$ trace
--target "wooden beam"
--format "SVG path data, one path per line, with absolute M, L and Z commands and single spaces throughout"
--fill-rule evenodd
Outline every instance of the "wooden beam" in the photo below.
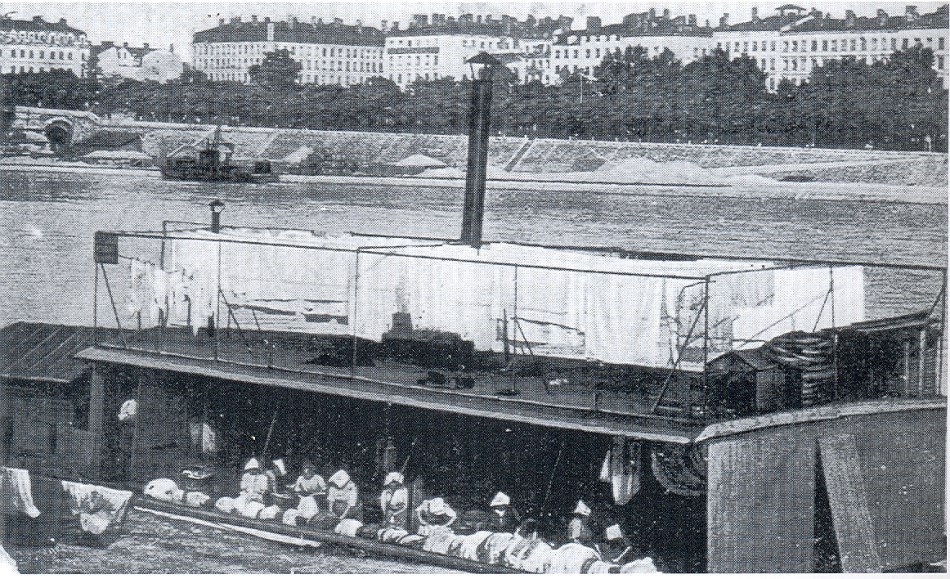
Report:
M 903 383 L 903 390 L 902 395 L 907 396 L 911 395 L 910 388 L 910 370 L 911 366 L 910 357 L 910 340 L 906 338 L 903 342 L 903 373 L 902 377 Z
M 858 450 L 853 434 L 832 434 L 818 439 L 835 534 L 844 573 L 882 573 L 882 561 L 877 547 L 875 531 Z
M 102 366 L 95 364 L 89 378 L 90 390 L 90 397 L 88 423 L 89 430 L 92 435 L 94 447 L 92 455 L 92 462 L 88 476 L 96 479 L 100 478 L 101 463 L 104 446 L 105 390 L 105 379 Z
M 946 400 L 925 400 L 892 398 L 841 404 L 836 404 L 733 420 L 711 424 L 704 428 L 693 442 L 699 442 L 764 429 L 796 424 L 832 420 L 844 417 L 922 410 L 943 410 L 947 408 Z

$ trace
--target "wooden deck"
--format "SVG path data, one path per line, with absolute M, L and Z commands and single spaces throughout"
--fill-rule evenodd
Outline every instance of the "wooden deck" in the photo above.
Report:
M 439 370 L 447 383 L 437 385 L 426 379 L 434 369 L 382 359 L 364 360 L 358 366 L 338 367 L 316 364 L 312 337 L 300 335 L 220 334 L 217 343 L 203 331 L 197 335 L 182 330 L 158 329 L 135 332 L 101 332 L 97 344 L 78 353 L 77 358 L 90 362 L 124 365 L 194 375 L 243 383 L 288 388 L 455 413 L 560 428 L 619 435 L 651 440 L 688 443 L 704 426 L 699 418 L 686 416 L 685 407 L 668 405 L 684 398 L 682 384 L 672 379 L 666 385 L 662 375 L 644 383 L 607 387 L 578 379 L 580 370 L 565 370 L 557 375 L 574 377 L 566 383 L 550 385 L 539 375 L 520 376 L 515 370 L 482 370 L 463 373 Z M 468 387 L 460 388 L 456 378 L 465 377 Z

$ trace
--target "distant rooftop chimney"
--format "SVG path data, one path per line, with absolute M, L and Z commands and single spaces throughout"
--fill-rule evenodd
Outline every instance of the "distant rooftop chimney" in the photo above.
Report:
M 251 22 L 255 24 L 258 23 L 258 16 L 256 15 L 252 15 L 251 18 Z
M 752 22 L 757 23 L 760 21 L 757 7 L 752 7 L 751 10 L 751 18 Z
M 669 20 L 670 16 L 670 11 L 668 8 L 663 10 L 663 19 L 665 20 Z
M 722 17 L 720 19 L 719 24 L 720 28 L 726 28 L 728 25 L 729 13 L 724 13 Z
M 383 19 L 382 21 L 381 19 L 381 31 L 385 33 L 386 32 L 388 31 L 388 20 Z
M 61 25 L 65 26 L 67 22 L 65 18 L 60 18 L 58 22 Z
M 149 43 L 145 42 L 147 43 L 143 43 L 143 49 L 145 50 L 149 50 L 150 46 Z
M 887 12 L 882 9 L 877 9 L 877 16 L 880 26 L 886 26 L 889 16 Z
M 169 47 L 169 53 L 175 54 L 174 53 L 174 44 L 170 44 Z
M 43 22 L 43 18 L 40 16 L 34 16 L 32 20 L 36 23 L 41 23 Z
M 905 16 L 907 23 L 911 23 L 915 22 L 919 18 L 919 14 L 917 10 L 917 7 L 912 5 L 907 5 L 905 12 Z
M 601 30 L 602 24 L 601 18 L 594 16 L 588 16 L 587 19 L 587 30 L 591 32 L 598 32 Z
M 694 14 L 689 14 L 688 17 L 688 25 L 691 26 L 695 27 L 697 24 L 697 16 Z
M 845 10 L 845 26 L 848 28 L 854 28 L 856 21 L 856 13 L 852 10 Z
M 226 22 L 225 18 L 219 18 L 218 21 L 219 26 L 224 26 Z

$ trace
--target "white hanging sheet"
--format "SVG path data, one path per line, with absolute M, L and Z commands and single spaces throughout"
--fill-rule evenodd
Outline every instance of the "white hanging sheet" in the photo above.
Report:
M 502 351 L 506 340 L 515 351 L 539 355 L 668 368 L 701 362 L 706 326 L 704 307 L 707 275 L 740 272 L 710 277 L 708 315 L 710 359 L 717 353 L 757 343 L 788 331 L 830 327 L 841 326 L 864 319 L 863 269 L 859 267 L 803 267 L 775 269 L 771 262 L 713 260 L 642 260 L 592 253 L 498 243 L 478 248 L 420 240 L 353 236 L 321 237 L 309 232 L 270 231 L 229 229 L 219 235 L 202 232 L 190 234 L 201 239 L 177 239 L 171 242 L 170 276 L 165 282 L 169 296 L 169 321 L 174 324 L 205 323 L 215 304 L 219 241 L 251 240 L 255 243 L 220 243 L 221 261 L 220 284 L 224 299 L 243 327 L 322 334 L 354 335 L 378 342 L 392 327 L 393 313 L 409 313 L 413 328 L 455 333 L 481 350 Z M 191 321 L 182 319 L 181 293 L 190 301 Z M 306 247 L 289 247 L 267 243 L 295 244 Z

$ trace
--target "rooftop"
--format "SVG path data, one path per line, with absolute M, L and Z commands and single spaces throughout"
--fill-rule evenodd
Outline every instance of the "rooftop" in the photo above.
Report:
M 71 33 L 84 36 L 85 32 L 68 26 L 65 18 L 61 18 L 58 22 L 47 22 L 40 16 L 35 16 L 30 20 L 22 20 L 14 19 L 4 16 L 0 16 L 0 29 L 4 30 L 27 31 L 50 31 Z
M 250 21 L 244 21 L 240 18 L 234 18 L 227 23 L 222 20 L 217 27 L 194 33 L 193 42 L 264 42 L 268 40 L 268 27 L 273 24 L 273 41 L 280 42 L 368 46 L 382 46 L 384 42 L 384 34 L 378 29 L 360 24 L 350 25 L 344 24 L 338 19 L 331 23 L 325 23 L 321 20 L 313 20 L 309 23 L 298 21 L 292 18 L 285 21 L 272 21 L 268 18 L 259 21 L 256 16 Z
M 806 13 L 803 8 L 789 4 L 776 8 L 777 14 L 759 19 L 754 11 L 752 20 L 732 25 L 725 25 L 721 22 L 718 31 L 768 31 L 799 32 L 883 30 L 946 28 L 950 25 L 948 18 L 948 5 L 943 5 L 932 13 L 919 14 L 915 6 L 907 6 L 904 14 L 892 16 L 883 10 L 879 9 L 876 16 L 856 16 L 852 10 L 846 10 L 843 18 L 833 18 L 830 14 L 814 9 Z

